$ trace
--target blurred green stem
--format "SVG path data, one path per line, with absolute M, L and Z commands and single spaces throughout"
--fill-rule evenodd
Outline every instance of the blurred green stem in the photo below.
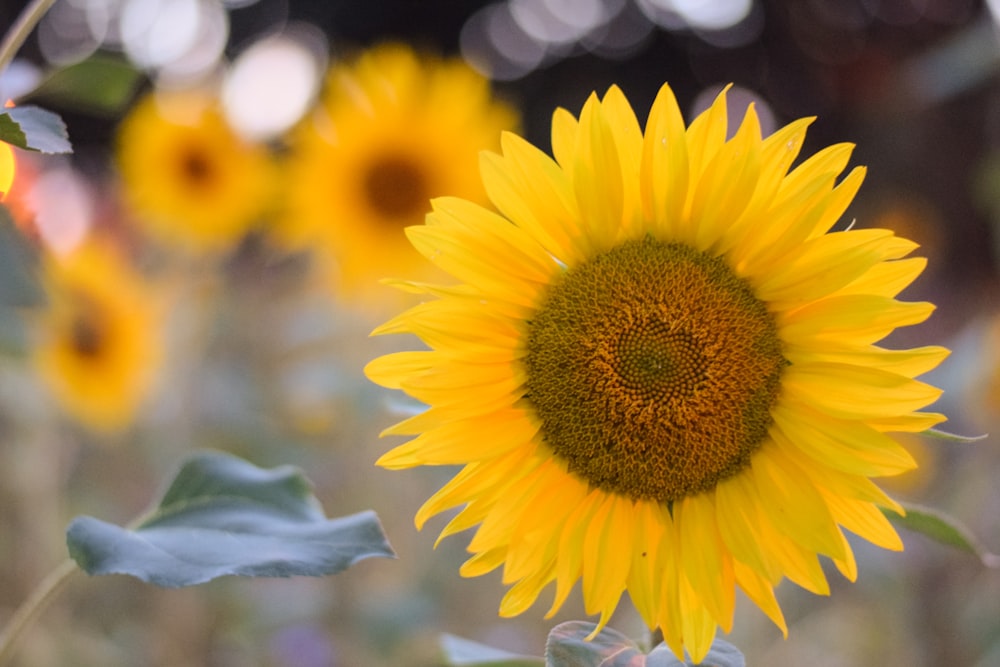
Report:
M 647 652 L 650 652 L 660 645 L 664 640 L 662 629 L 658 627 L 650 631 L 648 639 L 649 644 Z M 0 662 L 0 666 L 2 666 L 2 662 Z
M 55 2 L 57 0 L 33 0 L 22 12 L 15 23 L 8 31 L 0 44 L 0 73 L 1 75 L 34 28 Z
M 12 657 L 18 640 L 25 630 L 29 628 L 36 619 L 40 615 L 69 579 L 71 575 L 78 571 L 77 565 L 73 560 L 68 558 L 58 566 L 43 579 L 30 596 L 16 611 L 9 621 L 7 626 L 0 635 L 0 667 L 7 664 Z

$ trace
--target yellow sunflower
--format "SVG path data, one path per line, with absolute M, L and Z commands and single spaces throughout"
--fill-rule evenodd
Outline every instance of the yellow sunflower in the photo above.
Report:
M 119 253 L 103 242 L 90 240 L 65 257 L 47 257 L 43 267 L 44 281 L 47 289 L 48 305 L 38 322 L 39 342 L 34 351 L 34 360 L 40 375 L 54 397 L 67 413 L 85 425 L 96 430 L 110 432 L 127 426 L 152 387 L 161 359 L 162 301 Z
M 436 199 L 425 226 L 410 227 L 406 234 L 423 255 L 462 282 L 454 287 L 406 283 L 405 288 L 437 297 L 403 312 L 373 333 L 415 333 L 431 349 L 387 354 L 365 369 L 373 382 L 407 392 L 430 408 L 386 430 L 385 434 L 418 436 L 381 457 L 378 464 L 391 469 L 459 463 L 465 467 L 417 512 L 418 528 L 432 515 L 463 504 L 441 537 L 478 525 L 461 574 L 473 577 L 500 567 L 510 588 L 499 609 L 505 617 L 527 610 L 547 585 L 555 583 L 553 614 L 579 579 L 587 611 L 606 623 L 626 590 L 649 627 L 658 627 L 679 658 L 685 649 L 697 663 L 707 654 L 717 627 L 730 630 L 737 586 L 783 630 L 786 626 L 773 589 L 784 577 L 820 595 L 830 590 L 817 556 L 828 556 L 848 579 L 856 578 L 856 565 L 843 528 L 889 550 L 903 546 L 879 508 L 903 511 L 869 479 L 913 468 L 912 456 L 887 433 L 925 431 L 944 417 L 919 411 L 941 392 L 914 379 L 948 355 L 940 346 L 892 351 L 875 344 L 895 328 L 924 321 L 934 306 L 894 299 L 924 269 L 923 258 L 903 259 L 916 245 L 877 228 L 831 232 L 863 180 L 864 168 L 855 168 L 837 183 L 853 147 L 842 143 L 819 152 L 792 169 L 811 119 L 798 120 L 763 139 L 753 106 L 729 140 L 725 92 L 686 128 L 672 91 L 662 87 L 643 132 L 623 92 L 613 86 L 602 99 L 591 95 L 578 120 L 565 110 L 555 112 L 552 133 L 554 160 L 513 134 L 503 135 L 502 154 L 483 154 L 483 181 L 500 216 L 456 197 Z
M 117 155 L 126 201 L 147 231 L 159 241 L 194 252 L 224 251 L 238 242 L 253 224 L 257 223 L 270 203 L 275 172 L 270 155 L 264 147 L 241 139 L 228 125 L 214 97 L 205 91 L 187 90 L 151 93 L 141 100 L 123 121 L 119 129 Z
M 279 239 L 293 246 L 311 245 L 325 260 L 332 260 L 342 295 L 362 294 L 392 267 L 413 272 L 426 265 L 402 234 L 406 226 L 422 223 L 432 197 L 450 193 L 483 204 L 488 201 L 477 171 L 479 150 L 498 147 L 499 132 L 515 128 L 518 119 L 511 108 L 492 99 L 488 82 L 458 59 L 443 60 L 419 56 L 401 44 L 385 44 L 362 54 L 358 59 L 335 67 L 329 73 L 325 92 L 316 112 L 293 136 L 287 186 L 287 211 L 276 232 Z

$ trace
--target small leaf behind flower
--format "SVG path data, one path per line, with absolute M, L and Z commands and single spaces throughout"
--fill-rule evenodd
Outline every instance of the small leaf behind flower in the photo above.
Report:
M 917 505 L 901 503 L 906 511 L 906 516 L 900 516 L 891 511 L 884 511 L 885 515 L 896 525 L 922 534 L 943 544 L 965 551 L 978 557 L 987 567 L 1000 568 L 1000 555 L 991 553 L 983 547 L 967 528 L 956 519 L 941 511 Z
M 23 149 L 45 153 L 68 153 L 72 152 L 65 124 L 57 114 L 37 107 L 28 105 L 9 108 L 0 114 L 0 140 Z
M 937 439 L 954 442 L 967 443 L 977 442 L 985 439 L 989 436 L 985 434 L 974 436 L 964 436 L 933 428 L 921 432 L 921 435 Z
M 71 557 L 90 575 L 127 574 L 162 587 L 179 587 L 199 584 L 221 576 L 238 575 L 259 577 L 322 576 L 337 573 L 367 557 L 395 557 L 374 512 L 368 511 L 336 519 L 327 519 L 300 470 L 287 466 L 264 470 L 236 457 L 218 453 L 200 453 L 184 463 L 155 510 L 132 531 L 89 517 L 76 517 L 67 528 L 67 543 Z
M 451 667 L 539 667 L 546 664 L 543 658 L 515 654 L 488 646 L 480 643 L 448 634 L 443 634 L 441 638 L 441 647 L 444 654 L 445 664 Z
M 597 626 L 591 623 L 572 621 L 557 625 L 549 634 L 546 649 L 546 667 L 745 667 L 745 658 L 736 647 L 720 639 L 716 639 L 704 660 L 699 663 L 678 660 L 669 647 L 662 643 L 647 654 L 631 639 L 617 631 L 605 628 L 589 641 L 587 639 Z

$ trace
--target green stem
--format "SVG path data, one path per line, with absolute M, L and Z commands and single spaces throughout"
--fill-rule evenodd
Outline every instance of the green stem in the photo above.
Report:
M 43 579 L 30 596 L 14 613 L 0 637 L 0 667 L 7 664 L 12 657 L 18 640 L 44 610 L 69 579 L 71 575 L 78 571 L 76 564 L 72 559 L 66 559 Z
M 648 651 L 650 652 L 662 643 L 663 643 L 664 639 L 662 628 L 658 627 L 650 631 L 648 639 L 649 644 Z M 2 662 L 0 662 L 0 666 L 2 666 Z
M 34 28 L 55 2 L 57 0 L 33 0 L 22 12 L 15 23 L 8 31 L 0 44 L 0 75 L 5 70 Z

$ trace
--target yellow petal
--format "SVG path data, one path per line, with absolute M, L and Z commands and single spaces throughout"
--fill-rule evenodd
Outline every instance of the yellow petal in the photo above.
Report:
M 734 574 L 737 583 L 747 596 L 779 627 L 786 639 L 788 635 L 787 626 L 779 605 L 774 594 L 774 590 L 768 579 L 762 576 L 748 566 L 736 561 L 734 565 Z
M 587 529 L 596 510 L 600 506 L 604 493 L 595 489 L 576 507 L 565 523 L 560 536 L 556 570 L 556 581 L 557 587 L 552 606 L 546 614 L 546 618 L 551 618 L 563 604 L 583 570 L 584 554 L 583 546 Z
M 378 460 L 378 466 L 390 469 L 398 469 L 424 465 L 454 465 L 498 457 L 517 447 L 528 448 L 540 425 L 526 416 L 522 410 L 512 408 L 487 415 L 463 420 L 453 420 L 425 432 L 408 442 L 393 449 Z
M 789 399 L 781 402 L 771 411 L 777 428 L 776 437 L 808 454 L 812 459 L 826 466 L 849 473 L 870 476 L 894 475 L 915 468 L 916 462 L 907 450 L 895 440 L 860 421 L 837 419 Z
M 581 211 L 585 211 L 588 223 L 580 229 L 591 237 L 594 248 L 599 252 L 607 251 L 614 246 L 622 229 L 624 207 L 624 190 L 621 161 L 615 140 L 595 94 L 591 96 L 585 104 L 580 117 L 580 130 L 577 135 L 577 145 L 574 151 L 575 158 L 572 171 L 573 189 Z
M 664 238 L 678 238 L 689 181 L 687 145 L 684 121 L 672 91 L 666 83 L 659 90 L 650 112 L 644 136 L 640 182 L 641 196 L 644 216 L 654 224 Z
M 760 173 L 760 124 L 752 104 L 747 110 L 745 119 L 732 139 L 720 147 L 696 184 L 690 208 L 690 217 L 693 235 L 692 240 L 694 247 L 707 250 L 715 245 L 733 223 L 740 218 L 753 195 Z
M 684 646 L 690 656 L 691 664 L 702 664 L 714 641 L 717 629 L 717 625 L 710 612 L 703 606 L 690 606 L 683 609 L 681 622 L 683 629 Z
M 716 97 L 710 107 L 695 118 L 691 123 L 686 133 L 687 137 L 690 176 L 692 185 L 696 185 L 701 178 L 706 166 L 713 160 L 717 152 L 723 145 L 727 138 L 727 126 L 728 116 L 726 95 L 731 85 L 727 85 Z M 690 205 L 691 201 L 690 196 L 686 204 Z
M 926 302 L 900 302 L 885 296 L 871 294 L 834 296 L 814 302 L 797 309 L 777 314 L 781 338 L 792 345 L 804 347 L 810 346 L 821 348 L 825 342 L 841 342 L 859 345 L 875 343 L 896 328 L 924 322 L 934 309 L 934 305 Z
M 725 544 L 733 555 L 735 561 L 744 563 L 755 571 L 766 575 L 769 580 L 780 578 L 780 574 L 767 553 L 767 545 L 758 529 L 761 519 L 760 500 L 750 475 L 737 474 L 718 484 L 715 490 L 717 519 L 720 534 Z
M 680 540 L 682 569 L 692 588 L 718 625 L 728 632 L 731 627 L 733 610 L 735 602 L 732 560 L 720 537 L 716 522 L 716 512 L 713 494 L 703 493 L 695 496 L 687 496 L 674 505 L 674 515 Z
M 809 550 L 839 558 L 844 556 L 843 547 L 838 530 L 831 514 L 821 495 L 797 465 L 783 455 L 781 448 L 773 443 L 766 443 L 753 456 L 750 467 L 761 502 L 761 507 L 779 531 Z
M 590 614 L 600 612 L 604 614 L 615 609 L 626 584 L 631 557 L 626 545 L 632 545 L 634 526 L 631 510 L 632 501 L 615 495 L 606 495 L 593 514 L 584 539 L 583 548 L 583 577 L 582 582 L 586 612 Z
M 799 364 L 786 368 L 782 380 L 782 388 L 787 396 L 805 403 L 830 416 L 848 420 L 875 418 L 907 413 L 922 408 L 935 401 L 942 394 L 940 389 L 907 377 L 878 369 L 844 364 L 819 362 L 812 364 Z
M 640 615 L 649 627 L 655 627 L 659 609 L 661 578 L 657 565 L 659 557 L 659 546 L 662 541 L 665 527 L 660 504 L 653 501 L 641 501 L 635 503 L 635 545 L 632 550 L 632 560 L 627 587 L 632 601 Z
M 494 570 L 502 565 L 506 557 L 506 547 L 498 547 L 487 551 L 476 554 L 463 563 L 460 569 L 461 576 L 469 578 L 483 575 Z
M 913 282 L 922 272 L 926 266 L 927 260 L 921 257 L 915 257 L 885 262 L 875 265 L 864 274 L 839 290 L 837 294 L 841 295 L 854 294 L 880 294 L 885 296 L 894 297 Z
M 894 528 L 881 510 L 873 504 L 839 496 L 829 494 L 826 499 L 836 520 L 847 529 L 875 545 L 894 551 L 903 551 L 903 544 Z
M 537 599 L 541 591 L 554 577 L 553 571 L 554 566 L 551 564 L 526 577 L 510 588 L 501 601 L 499 612 L 500 617 L 511 617 L 516 616 L 528 610 Z
M 569 174 L 573 166 L 579 124 L 576 118 L 566 109 L 558 108 L 553 114 L 551 136 L 553 154 L 558 164 Z
M 787 360 L 794 364 L 805 364 L 817 362 L 833 362 L 874 368 L 914 378 L 936 368 L 950 353 L 949 349 L 938 346 L 926 346 L 918 348 L 892 350 L 874 346 L 855 347 L 801 348 L 786 346 L 784 354 Z
M 772 309 L 777 309 L 773 302 L 796 304 L 824 297 L 849 284 L 882 260 L 881 245 L 893 234 L 887 230 L 854 230 L 827 234 L 804 243 L 799 251 L 791 254 L 789 260 L 755 282 L 755 291 L 759 299 L 767 301 Z

